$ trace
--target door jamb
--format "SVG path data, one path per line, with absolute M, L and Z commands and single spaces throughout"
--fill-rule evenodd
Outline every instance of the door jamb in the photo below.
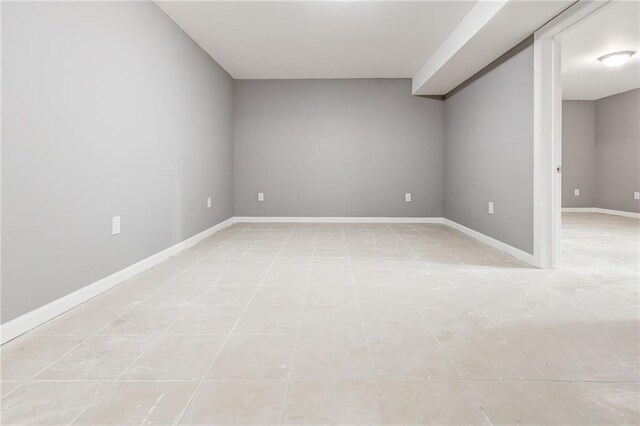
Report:
M 561 45 L 560 34 L 565 30 L 593 12 L 610 3 L 610 0 L 579 0 L 534 33 L 534 249 L 534 260 L 537 267 L 544 268 L 558 268 L 560 263 L 561 211 L 561 175 L 562 97 L 561 74 Z

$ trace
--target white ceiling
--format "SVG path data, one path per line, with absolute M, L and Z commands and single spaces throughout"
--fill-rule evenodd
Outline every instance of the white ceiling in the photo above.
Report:
M 567 30 L 562 36 L 562 82 L 564 99 L 594 100 L 640 87 L 640 1 L 617 1 L 602 7 Z M 596 59 L 610 52 L 629 50 L 637 52 L 627 64 L 618 68 L 608 68 Z
M 413 78 L 413 93 L 426 95 L 445 94 L 532 34 L 539 28 L 572 4 L 575 0 L 542 0 L 538 1 L 518 0 L 492 0 L 478 2 L 460 24 Z
M 410 78 L 450 34 L 473 6 L 476 1 L 288 1 L 236 2 L 226 1 L 192 2 L 188 1 L 157 1 L 158 5 L 193 39 L 236 79 L 357 78 Z

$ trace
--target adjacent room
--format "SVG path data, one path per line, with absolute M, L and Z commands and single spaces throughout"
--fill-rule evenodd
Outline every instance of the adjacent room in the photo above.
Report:
M 640 421 L 640 3 L 636 1 L 186 1 L 1 1 L 1 185 L 0 424 L 117 425 L 126 424 L 201 425 L 299 424 L 376 425 L 639 425 Z
M 638 221 L 640 214 L 640 92 L 639 84 L 640 57 L 630 54 L 640 43 L 640 29 L 638 25 L 640 2 L 621 2 L 607 5 L 569 28 L 562 36 L 562 162 L 563 260 L 565 264 L 583 265 L 600 263 L 604 272 L 615 275 L 634 265 L 628 272 L 628 278 L 638 278 L 632 254 L 638 247 Z M 598 54 L 602 54 L 597 61 L 589 60 Z

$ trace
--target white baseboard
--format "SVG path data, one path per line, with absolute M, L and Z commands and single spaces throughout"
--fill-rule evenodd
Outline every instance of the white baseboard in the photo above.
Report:
M 232 217 L 192 237 L 84 287 L 10 321 L 0 326 L 0 345 L 105 292 L 132 277 L 164 261 L 174 255 L 193 246 L 202 240 L 235 223 L 383 223 L 392 224 L 397 223 L 444 224 L 462 232 L 488 245 L 535 266 L 534 257 L 530 254 L 445 218 L 439 217 L 428 218 L 422 217 L 273 217 Z
M 259 217 L 255 217 L 235 217 L 235 222 L 240 223 L 384 223 L 388 224 L 401 223 L 443 224 L 443 217 Z
M 627 217 L 631 218 L 640 219 L 640 213 L 623 211 L 615 210 L 593 207 L 588 207 L 586 208 L 562 208 L 562 212 L 573 213 L 596 213 L 613 215 Z
M 533 255 L 500 241 L 453 221 L 445 218 L 443 222 L 446 225 L 476 239 L 481 242 L 506 253 L 522 261 L 534 266 L 538 266 Z
M 120 284 L 130 278 L 162 262 L 176 254 L 195 245 L 202 240 L 233 224 L 235 218 L 230 218 L 208 229 L 185 240 L 99 280 L 43 306 L 27 313 L 0 326 L 0 345 L 44 323 L 81 304 Z
M 595 213 L 595 208 L 591 207 L 564 207 L 560 210 L 564 213 Z

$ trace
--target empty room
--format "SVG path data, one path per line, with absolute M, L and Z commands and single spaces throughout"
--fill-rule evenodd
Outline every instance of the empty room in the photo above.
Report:
M 10 425 L 218 425 L 285 424 L 314 425 L 640 425 L 640 5 L 639 1 L 509 0 L 445 1 L 200 1 L 1 1 L 1 146 L 0 423 Z

